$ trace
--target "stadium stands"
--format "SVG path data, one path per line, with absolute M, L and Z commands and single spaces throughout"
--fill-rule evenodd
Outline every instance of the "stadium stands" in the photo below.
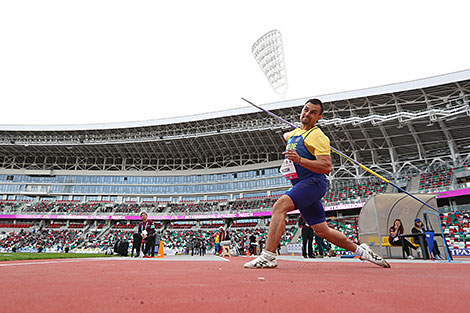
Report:
M 453 169 L 448 169 L 450 170 L 434 171 L 429 173 L 425 173 L 421 174 L 420 178 L 420 182 L 418 190 L 420 192 L 430 192 L 445 191 L 449 190 L 452 182 L 453 176 Z
M 326 206 L 330 205 L 334 205 L 346 203 L 357 202 L 362 202 L 366 200 L 370 195 L 384 192 L 387 184 L 382 181 L 374 180 L 366 182 L 357 184 L 343 183 L 337 183 L 333 186 L 329 187 L 326 194 L 323 198 Z
M 33 226 L 35 224 L 31 223 L 8 223 L 2 222 L 4 223 L 0 223 L 0 228 L 28 228 Z
M 470 249 L 470 210 L 466 210 L 468 211 L 464 211 L 449 213 L 445 213 L 441 215 L 441 218 L 443 230 L 446 237 L 447 244 L 450 249 Z
M 121 239 L 131 242 L 133 233 L 138 221 L 130 222 L 116 222 L 109 228 L 105 227 L 105 222 L 98 222 L 91 232 L 89 230 L 86 234 L 79 230 L 86 228 L 88 224 L 73 222 L 68 223 L 50 222 L 38 231 L 37 226 L 30 222 L 26 223 L 20 223 L 4 222 L 0 223 L 0 229 L 19 229 L 19 231 L 10 231 L 5 238 L 0 241 L 0 245 L 7 249 L 15 245 L 19 248 L 24 247 L 30 248 L 40 246 L 58 249 L 66 245 L 73 247 L 80 247 L 106 249 L 113 245 L 116 240 Z M 180 221 L 167 224 L 167 228 L 163 228 L 163 224 L 157 222 L 156 226 L 164 232 L 163 239 L 166 247 L 183 250 L 190 237 L 205 238 L 208 251 L 213 248 L 213 236 L 219 226 L 224 226 L 224 221 L 215 221 L 202 221 L 198 223 L 189 221 Z M 441 214 L 442 224 L 448 245 L 452 249 L 470 249 L 470 211 L 461 211 L 459 212 Z M 259 238 L 267 238 L 267 227 L 259 227 L 256 219 L 244 219 L 233 222 L 227 230 L 231 235 L 234 246 L 242 250 L 246 244 L 246 240 L 252 233 Z M 353 242 L 358 242 L 357 232 L 354 221 L 337 219 L 328 222 L 330 226 L 346 234 Z M 291 242 L 297 232 L 296 217 L 289 217 L 287 230 L 282 239 L 281 245 L 285 245 Z M 50 239 L 51 243 L 45 243 L 44 237 Z M 26 230 L 34 226 L 34 230 L 28 231 Z M 296 242 L 302 242 L 299 236 Z M 335 250 L 341 250 L 334 247 Z
M 0 240 L 0 246 L 6 249 L 10 249 L 13 247 L 20 248 L 36 249 L 39 247 L 60 250 L 67 246 L 72 249 L 73 249 L 83 243 L 82 231 L 68 230 L 61 230 L 44 229 L 32 232 L 21 230 L 18 232 L 11 232 L 4 238 Z

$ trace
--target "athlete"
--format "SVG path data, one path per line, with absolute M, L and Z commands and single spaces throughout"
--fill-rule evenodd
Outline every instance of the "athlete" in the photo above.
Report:
M 245 268 L 277 268 L 276 249 L 285 231 L 285 214 L 297 208 L 306 222 L 313 228 L 317 235 L 338 246 L 359 255 L 361 260 L 366 260 L 384 268 L 391 267 L 383 258 L 376 254 L 365 244 L 357 245 L 350 240 L 342 233 L 329 227 L 326 221 L 325 214 L 321 199 L 326 192 L 328 183 L 325 174 L 329 174 L 331 169 L 330 142 L 328 138 L 315 124 L 322 117 L 323 105 L 319 99 L 310 99 L 305 104 L 300 115 L 301 127 L 283 135 L 287 143 L 284 162 L 281 168 L 281 172 L 290 179 L 293 186 L 282 196 L 276 202 L 273 207 L 271 221 L 269 227 L 266 247 L 260 256 L 244 265 Z

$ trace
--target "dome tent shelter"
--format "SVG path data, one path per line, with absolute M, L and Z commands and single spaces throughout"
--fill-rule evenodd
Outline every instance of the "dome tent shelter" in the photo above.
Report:
M 422 219 L 425 212 L 430 213 L 427 206 L 436 207 L 436 195 L 432 194 L 414 194 L 415 197 L 427 204 L 424 204 L 403 193 L 385 193 L 373 196 L 368 199 L 364 205 L 360 213 L 358 226 L 360 242 L 369 244 L 373 251 L 385 257 L 392 257 L 392 248 L 382 246 L 382 237 L 389 237 L 389 228 L 395 219 L 400 219 L 405 227 L 405 233 L 410 233 L 416 218 Z M 436 232 L 434 238 L 442 238 L 442 246 L 446 247 L 441 233 L 440 220 L 432 215 L 427 217 L 430 225 Z

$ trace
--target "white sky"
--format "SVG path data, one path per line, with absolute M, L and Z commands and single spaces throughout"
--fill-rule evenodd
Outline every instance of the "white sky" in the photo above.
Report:
M 246 106 L 240 96 L 260 104 L 279 101 L 251 53 L 251 46 L 261 36 L 274 28 L 282 32 L 289 85 L 286 100 L 395 83 L 458 71 L 470 68 L 469 1 L 364 1 L 280 1 L 276 0 L 198 1 L 191 0 L 167 1 L 34 0 L 14 1 L 0 0 L 0 124 L 81 124 L 148 120 L 210 112 Z

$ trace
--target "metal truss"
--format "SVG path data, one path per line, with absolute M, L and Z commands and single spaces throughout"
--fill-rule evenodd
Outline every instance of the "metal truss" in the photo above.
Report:
M 285 144 L 282 134 L 289 129 L 282 123 L 262 113 L 257 112 L 243 115 L 229 115 L 219 118 L 209 118 L 189 122 L 140 127 L 92 130 L 36 131 L 14 131 L 0 130 L 0 169 L 59 170 L 135 171 L 146 172 L 226 168 L 258 164 L 281 160 Z M 470 162 L 470 144 L 468 139 L 470 132 L 470 79 L 457 82 L 420 89 L 326 102 L 323 117 L 318 123 L 331 140 L 331 145 L 385 177 L 395 178 L 402 174 L 421 172 L 433 167 L 456 167 Z M 330 179 L 366 178 L 368 174 L 344 159 L 333 156 L 334 169 Z M 306 101 L 302 98 L 296 106 L 272 110 L 278 115 L 292 121 L 298 121 L 301 106 Z

